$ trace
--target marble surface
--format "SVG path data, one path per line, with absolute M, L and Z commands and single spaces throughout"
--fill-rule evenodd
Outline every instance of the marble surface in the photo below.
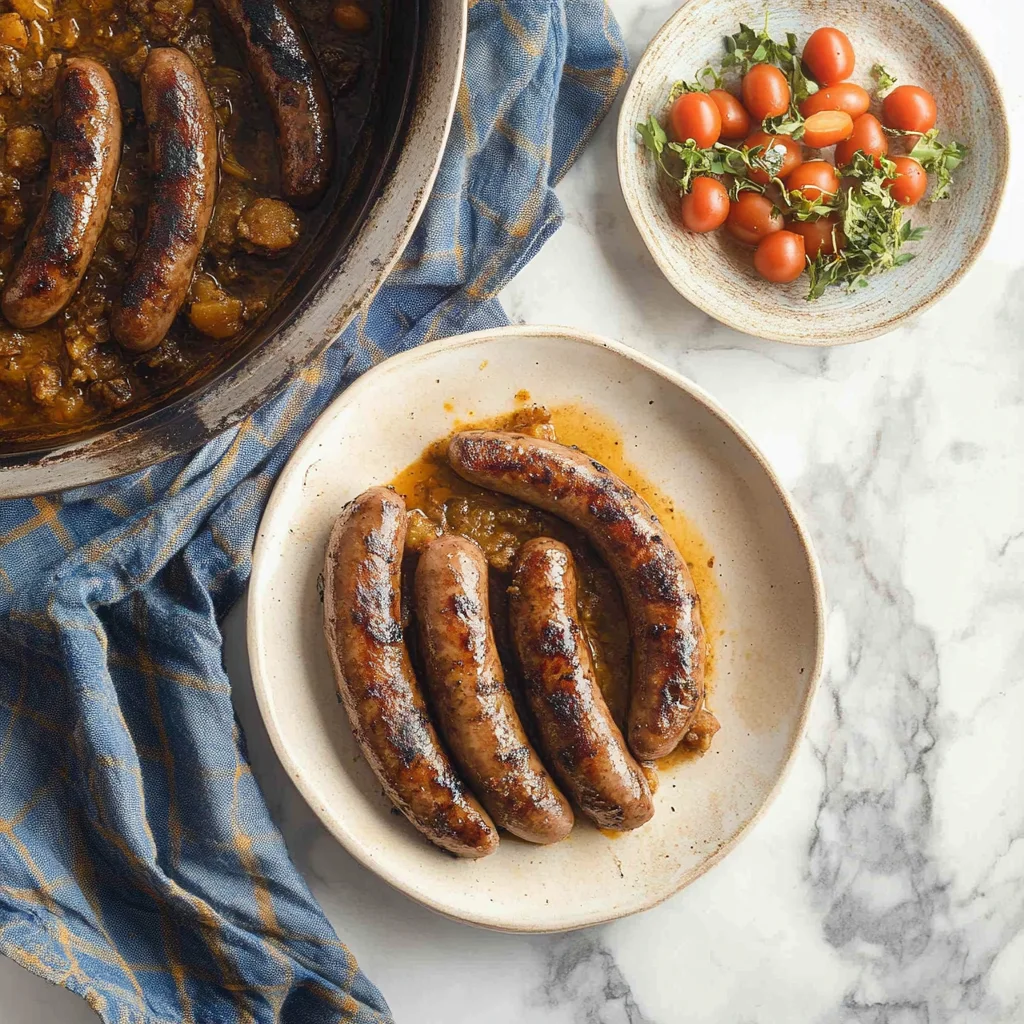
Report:
M 564 323 L 621 339 L 695 379 L 744 424 L 778 468 L 805 511 L 823 566 L 829 602 L 827 670 L 795 768 L 777 801 L 739 849 L 694 885 L 652 912 L 567 937 L 519 937 L 488 933 L 443 920 L 400 895 L 360 867 L 329 837 L 287 780 L 267 741 L 253 700 L 244 651 L 244 607 L 226 623 L 227 658 L 255 769 L 295 859 L 341 935 L 384 991 L 400 1021 L 428 1024 L 699 1024 L 1024 1022 L 1024 1017 L 1024 569 L 1024 255 L 1019 240 L 1024 198 L 1013 186 L 983 259 L 947 298 L 908 327 L 882 339 L 827 351 L 801 350 L 737 335 L 685 304 L 658 275 L 630 221 L 615 181 L 613 115 L 560 189 L 567 222 L 502 297 L 515 320 Z M 949 5 L 977 36 L 1002 82 L 1012 124 L 1024 118 L 1024 12 L 1018 0 L 950 0 Z M 1 1024 L 83 1024 L 94 1019 L 83 1003 L 0 960 Z M 676 4 L 611 0 L 635 58 Z

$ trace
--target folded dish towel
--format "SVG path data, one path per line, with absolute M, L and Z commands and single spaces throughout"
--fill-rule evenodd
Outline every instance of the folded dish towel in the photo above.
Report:
M 248 765 L 222 663 L 219 621 L 245 587 L 256 526 L 276 475 L 304 431 L 332 397 L 375 361 L 428 339 L 507 322 L 495 295 L 560 223 L 560 207 L 551 190 L 604 116 L 626 74 L 626 56 L 617 28 L 602 0 L 470 0 L 466 71 L 454 125 L 438 181 L 414 240 L 376 300 L 329 350 L 259 413 L 199 451 L 111 484 L 48 497 L 0 503 L 0 951 L 32 971 L 83 995 L 105 1021 L 133 1024 L 391 1021 L 385 1001 L 337 938 L 290 860 Z

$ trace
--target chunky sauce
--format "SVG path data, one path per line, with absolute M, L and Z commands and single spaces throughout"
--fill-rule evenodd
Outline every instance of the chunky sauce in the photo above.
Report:
M 344 186 L 351 151 L 369 111 L 388 7 L 387 0 L 291 0 L 319 59 L 335 109 L 343 155 L 333 171 L 333 186 L 318 208 L 303 212 L 270 200 L 279 195 L 279 166 L 272 118 L 210 0 L 12 0 L 0 17 L 0 287 L 13 267 L 43 199 L 53 125 L 53 86 L 61 63 L 70 56 L 94 57 L 113 74 L 124 116 L 122 161 L 110 214 L 88 272 L 72 303 L 52 321 L 32 330 L 17 330 L 0 319 L 0 440 L 31 430 L 39 434 L 106 419 L 201 372 L 219 359 L 277 302 L 291 273 L 301 263 Z M 176 45 L 188 52 L 204 79 L 219 125 L 220 177 L 217 204 L 189 297 L 163 343 L 141 356 L 125 352 L 109 337 L 108 314 L 144 227 L 149 194 L 148 137 L 139 95 L 139 76 L 151 46 Z
M 630 645 L 625 610 L 614 577 L 582 534 L 567 523 L 540 510 L 465 482 L 449 467 L 445 456 L 446 438 L 430 446 L 422 456 L 395 477 L 390 484 L 405 498 L 410 514 L 406 564 L 403 569 L 403 594 L 411 594 L 411 578 L 418 552 L 439 532 L 456 532 L 479 543 L 490 563 L 491 616 L 503 666 L 511 677 L 513 664 L 508 637 L 506 592 L 518 547 L 535 536 L 548 536 L 564 542 L 574 554 L 579 577 L 578 602 L 580 616 L 594 660 L 598 680 L 613 716 L 622 728 L 627 712 L 630 664 Z M 549 438 L 581 448 L 616 473 L 647 500 L 686 558 L 701 600 L 702 616 L 710 645 L 707 667 L 708 690 L 712 690 L 714 638 L 720 596 L 714 577 L 714 558 L 703 538 L 682 512 L 627 460 L 620 431 L 599 413 L 577 405 L 547 409 L 529 405 L 529 394 L 520 391 L 515 397 L 522 409 L 487 421 L 473 417 L 453 429 L 508 429 Z M 693 754 L 682 746 L 673 759 Z M 410 646 L 415 647 L 414 631 L 410 630 Z

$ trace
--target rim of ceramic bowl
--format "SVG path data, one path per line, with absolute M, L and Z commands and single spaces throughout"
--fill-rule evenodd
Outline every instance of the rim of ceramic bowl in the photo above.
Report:
M 752 334 L 748 327 L 732 318 L 727 305 L 714 306 L 700 301 L 685 279 L 676 275 L 653 238 L 626 178 L 628 163 L 636 158 L 636 133 L 633 116 L 626 117 L 634 91 L 639 89 L 639 75 L 645 63 L 676 34 L 676 25 L 688 7 L 715 0 L 685 0 L 652 37 L 634 68 L 621 105 L 617 124 L 616 155 L 619 186 L 632 219 L 648 251 L 666 280 L 689 302 L 717 321 L 749 336 L 806 347 L 836 347 L 865 341 L 893 331 L 910 319 L 919 315 L 946 295 L 978 260 L 987 243 L 1005 197 L 1011 158 L 1010 125 L 1001 88 L 990 63 L 971 33 L 955 15 L 938 0 L 920 0 L 959 35 L 982 75 L 995 104 L 995 113 L 1000 131 L 997 149 L 998 164 L 995 192 L 986 217 L 965 258 L 931 293 L 911 307 L 888 316 L 875 325 L 840 338 L 819 338 L 778 330 L 766 330 Z
M 253 551 L 246 628 L 251 677 L 261 716 L 277 756 L 307 804 L 334 838 L 363 866 L 412 899 L 450 919 L 496 931 L 515 933 L 556 933 L 594 926 L 649 910 L 681 891 L 717 864 L 745 838 L 775 800 L 790 771 L 806 729 L 808 716 L 821 679 L 825 647 L 825 592 L 819 564 L 811 539 L 793 500 L 764 454 L 741 426 L 698 384 L 652 359 L 611 339 L 559 326 L 513 325 L 440 339 L 392 357 L 371 368 L 333 401 L 310 427 L 279 476 L 263 514 Z M 274 515 L 285 494 L 289 476 L 297 469 L 319 423 L 367 391 L 382 387 L 389 372 L 427 361 L 438 352 L 533 336 L 566 340 L 610 350 L 678 387 L 723 424 L 758 463 L 780 499 L 799 540 L 805 558 L 813 594 L 815 658 L 796 728 L 780 769 L 760 806 L 726 843 L 667 890 L 656 893 L 623 911 L 580 921 L 567 913 L 565 923 L 552 927 L 501 925 L 468 917 L 451 909 L 446 903 L 408 886 L 404 876 L 381 866 L 356 838 L 344 830 L 336 813 L 320 812 L 316 790 L 292 755 L 275 718 L 268 679 L 263 674 L 262 652 L 266 643 L 261 631 L 257 609 L 265 586 L 263 578 L 264 550 L 263 521 Z

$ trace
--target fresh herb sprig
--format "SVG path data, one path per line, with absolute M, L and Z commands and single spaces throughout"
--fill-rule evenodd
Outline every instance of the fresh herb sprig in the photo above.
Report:
M 936 184 L 930 195 L 930 201 L 934 202 L 948 198 L 953 181 L 951 172 L 955 171 L 967 154 L 967 147 L 963 144 L 955 141 L 944 143 L 940 140 L 938 129 L 933 129 L 920 138 L 908 155 L 916 160 L 928 171 L 936 174 Z
M 839 197 L 838 212 L 845 243 L 841 251 L 830 255 L 823 254 L 811 261 L 808 270 L 810 281 L 808 300 L 818 299 L 830 285 L 839 285 L 852 292 L 867 285 L 868 277 L 905 264 L 914 258 L 914 254 L 902 251 L 905 243 L 921 240 L 925 228 L 914 228 L 904 217 L 904 209 L 892 196 L 887 182 L 895 177 L 896 169 L 892 161 L 882 157 L 878 167 L 873 159 L 858 152 L 845 175 L 857 180 L 858 185 L 845 188 Z
M 694 178 L 704 175 L 731 176 L 730 195 L 733 199 L 742 191 L 754 190 L 763 193 L 768 186 L 750 179 L 751 171 L 763 171 L 777 186 L 784 187 L 778 176 L 785 158 L 785 151 L 780 147 L 768 148 L 761 146 L 735 148 L 719 142 L 709 149 L 699 149 L 693 139 L 681 144 L 669 141 L 664 129 L 652 114 L 646 122 L 637 123 L 636 128 L 645 146 L 654 156 L 660 170 L 685 194 L 690 190 Z
M 754 65 L 764 63 L 776 65 L 786 76 L 791 87 L 793 113 L 797 114 L 798 104 L 818 91 L 818 84 L 804 76 L 797 35 L 791 32 L 787 33 L 785 42 L 781 43 L 772 38 L 768 30 L 769 19 L 766 11 L 763 29 L 759 32 L 742 23 L 737 33 L 726 37 L 724 42 L 726 54 L 721 63 L 721 72 L 737 71 L 742 77 Z
M 876 93 L 880 98 L 897 85 L 898 79 L 893 75 L 880 63 L 873 64 L 871 73 L 876 83 Z

